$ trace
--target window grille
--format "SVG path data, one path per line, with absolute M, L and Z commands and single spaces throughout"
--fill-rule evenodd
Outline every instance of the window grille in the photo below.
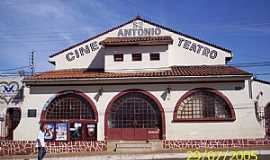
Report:
M 180 102 L 176 107 L 177 107 L 176 115 L 176 119 L 181 120 L 181 119 L 188 120 L 196 120 L 196 119 L 200 120 L 206 119 L 210 119 L 214 120 L 215 119 L 220 119 L 218 120 L 224 119 L 224 120 L 232 118 L 232 114 L 230 111 L 230 107 L 222 97 L 216 94 L 209 91 L 198 91 L 193 93 Z
M 90 105 L 85 99 L 77 95 L 73 94 L 66 94 L 62 95 L 53 100 L 46 110 L 45 119 L 61 120 L 70 119 L 77 119 L 75 120 L 82 119 L 95 119 L 94 111 L 92 109 L 89 105 Z
M 159 61 L 160 59 L 160 54 L 158 53 L 150 53 L 150 60 L 153 61 Z
M 159 111 L 157 105 L 153 101 L 143 94 L 141 93 L 129 93 L 116 100 L 113 104 L 109 118 L 109 127 L 112 128 L 158 128 L 160 124 L 161 119 Z
M 136 54 L 132 54 L 132 61 L 142 61 L 142 54 L 140 53 L 134 53 Z

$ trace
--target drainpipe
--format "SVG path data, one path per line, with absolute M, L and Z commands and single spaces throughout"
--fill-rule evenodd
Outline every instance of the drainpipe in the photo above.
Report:
M 252 76 L 248 81 L 249 94 L 249 98 L 252 99 L 253 99 L 253 95 L 252 82 L 254 78 L 254 76 Z

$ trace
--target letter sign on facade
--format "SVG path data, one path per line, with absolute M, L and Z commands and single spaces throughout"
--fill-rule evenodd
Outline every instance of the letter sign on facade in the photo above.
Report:
M 203 56 L 209 57 L 211 59 L 215 59 L 217 56 L 218 52 L 215 50 L 211 50 L 207 47 L 200 45 L 190 41 L 183 38 L 179 38 L 178 40 L 179 40 L 178 42 L 178 46 L 190 51 L 195 52 L 193 53 L 201 54 Z
M 119 29 L 117 35 L 119 37 L 128 37 L 145 36 L 157 36 L 161 35 L 161 29 L 157 27 L 153 28 L 149 28 L 143 27 L 143 22 L 139 21 L 140 22 L 133 22 L 133 28 L 127 29 Z
M 97 41 L 94 41 L 94 42 L 87 44 L 84 46 L 82 46 L 78 49 L 76 49 L 72 52 L 68 52 L 66 55 L 66 59 L 69 63 L 70 62 L 83 56 L 90 53 L 95 51 L 99 49 L 99 46 Z

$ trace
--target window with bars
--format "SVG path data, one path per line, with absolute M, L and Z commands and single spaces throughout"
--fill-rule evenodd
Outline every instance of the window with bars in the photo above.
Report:
M 114 102 L 111 111 L 109 118 L 109 127 L 112 128 L 158 128 L 160 124 L 161 119 L 159 111 L 157 105 L 149 98 L 143 94 L 141 93 L 129 93 L 125 95 L 124 95 Z
M 174 120 L 233 120 L 234 118 L 229 105 L 222 97 L 218 95 L 213 92 L 205 90 L 201 90 L 194 92 L 190 95 L 179 102 L 177 104 L 174 117 Z
M 120 62 L 124 60 L 124 58 L 123 54 L 116 54 L 112 55 L 114 56 L 114 61 L 116 62 Z
M 77 94 L 72 93 L 68 93 L 56 97 L 48 106 L 44 112 L 44 117 L 42 120 L 43 123 L 48 125 L 51 129 L 52 136 L 44 138 L 48 141 L 66 141 L 87 140 L 96 140 L 97 135 L 96 134 L 96 121 L 95 123 L 96 117 L 95 112 L 92 107 L 90 103 L 84 97 Z M 65 124 L 65 126 L 60 127 L 56 127 L 62 125 Z
M 132 54 L 132 61 L 142 61 L 142 54 L 140 53 L 136 53 Z
M 153 61 L 159 61 L 160 59 L 160 54 L 158 53 L 150 53 L 150 60 Z
M 95 118 L 94 112 L 91 107 L 90 105 L 85 99 L 78 95 L 74 94 L 65 94 L 63 95 L 62 95 L 53 100 L 51 103 L 47 108 L 45 116 L 46 119 L 62 120 L 67 119 L 78 119 L 76 120 L 83 119 L 87 119 L 94 120 Z

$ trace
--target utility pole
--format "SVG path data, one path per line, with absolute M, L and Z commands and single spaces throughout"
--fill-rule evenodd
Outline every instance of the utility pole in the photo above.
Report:
M 33 76 L 35 72 L 35 66 L 34 59 L 34 55 L 35 51 L 32 51 L 31 54 L 30 62 L 31 72 L 32 77 Z

